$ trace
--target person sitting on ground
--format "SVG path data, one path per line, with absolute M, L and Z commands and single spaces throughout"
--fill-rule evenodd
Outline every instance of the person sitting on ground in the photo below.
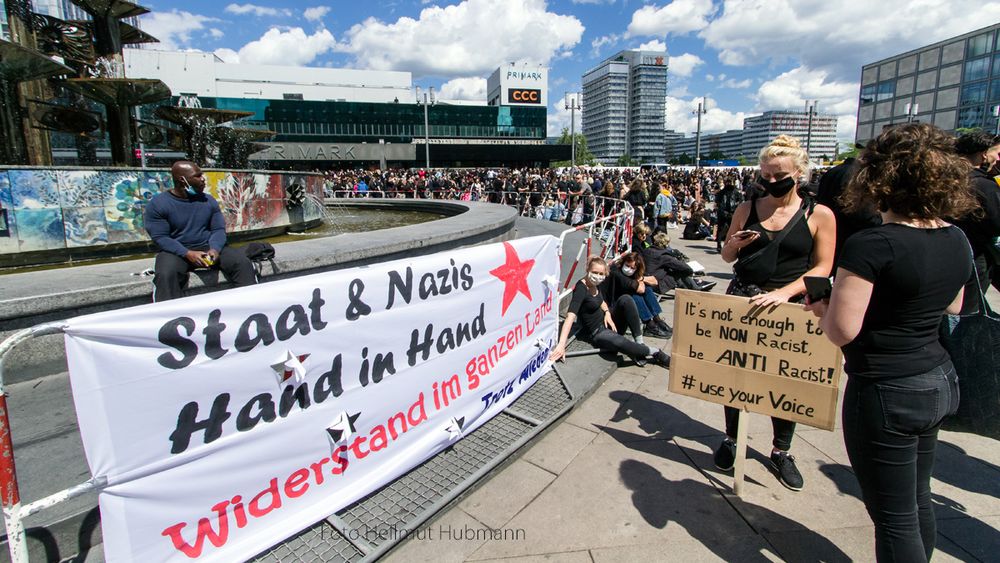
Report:
M 604 351 L 624 353 L 634 359 L 638 365 L 645 365 L 647 358 L 651 358 L 658 366 L 669 367 L 670 356 L 661 350 L 653 349 L 643 343 L 638 313 L 634 301 L 626 297 L 622 302 L 622 306 L 613 312 L 603 298 L 601 286 L 608 273 L 607 263 L 604 259 L 595 256 L 589 258 L 587 264 L 587 273 L 574 287 L 569 307 L 557 345 L 550 354 L 550 360 L 557 361 L 565 356 L 568 339 L 574 323 L 578 318 L 580 322 L 579 335 L 581 339 Z M 633 340 L 624 336 L 625 326 L 632 330 Z
M 171 168 L 173 187 L 154 196 L 146 207 L 144 218 L 145 229 L 159 250 L 154 263 L 154 303 L 182 297 L 191 270 L 202 268 L 220 269 L 227 280 L 238 286 L 256 285 L 257 278 L 252 264 L 243 251 L 226 246 L 225 221 L 217 201 L 205 192 L 205 180 L 201 170 L 194 162 L 178 161 Z
M 651 245 L 650 236 L 652 234 L 652 230 L 645 222 L 637 222 L 633 228 L 633 234 L 631 250 L 635 252 L 641 252 Z
M 658 296 L 653 290 L 659 284 L 654 277 L 645 275 L 645 266 L 641 254 L 637 252 L 631 252 L 624 255 L 617 264 L 613 264 L 602 288 L 603 295 L 613 311 L 620 307 L 630 299 L 634 302 L 635 307 L 642 325 L 642 334 L 662 338 L 671 338 L 673 329 L 660 317 L 662 310 L 658 302 Z
M 696 202 L 691 205 L 690 216 L 682 235 L 685 240 L 714 240 L 711 225 L 706 216 L 704 204 L 700 202 Z
M 657 280 L 657 291 L 663 294 L 676 288 L 709 291 L 717 285 L 715 281 L 701 281 L 694 278 L 694 271 L 687 263 L 687 257 L 680 252 L 670 247 L 670 236 L 665 232 L 659 232 L 653 235 L 653 242 L 652 246 L 643 250 L 642 254 L 646 264 L 647 274 Z

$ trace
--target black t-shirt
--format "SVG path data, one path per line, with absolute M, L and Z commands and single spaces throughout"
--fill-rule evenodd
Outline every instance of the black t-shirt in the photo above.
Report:
M 927 372 L 948 360 L 948 354 L 939 342 L 939 325 L 946 308 L 952 303 L 972 273 L 969 245 L 961 231 L 955 227 L 923 229 L 891 223 L 861 231 L 847 240 L 840 258 L 839 267 L 873 283 L 874 287 L 859 335 L 843 348 L 846 361 L 845 370 L 849 375 L 873 378 L 894 378 Z
M 572 294 L 568 311 L 577 315 L 584 335 L 588 337 L 591 336 L 604 326 L 604 314 L 602 307 L 604 302 L 599 287 L 596 295 L 591 295 L 590 291 L 583 280 L 579 280 L 576 285 Z

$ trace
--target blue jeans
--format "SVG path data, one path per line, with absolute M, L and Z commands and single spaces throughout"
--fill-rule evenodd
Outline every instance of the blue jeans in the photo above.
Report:
M 659 304 L 657 296 L 648 285 L 644 294 L 635 294 L 631 295 L 637 307 L 641 322 L 645 322 L 657 316 L 663 311 Z
M 850 461 L 860 485 L 867 510 L 875 525 L 876 557 L 879 562 L 895 561 L 926 562 L 934 551 L 936 528 L 930 488 L 938 432 L 942 419 L 956 412 L 959 400 L 958 380 L 953 364 L 949 361 L 927 373 L 891 379 L 874 379 L 849 376 L 842 409 L 844 439 Z

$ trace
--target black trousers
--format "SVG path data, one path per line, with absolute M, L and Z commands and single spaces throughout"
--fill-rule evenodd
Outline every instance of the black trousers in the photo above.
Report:
M 599 330 L 589 338 L 590 343 L 602 350 L 623 353 L 635 359 L 639 359 L 647 357 L 653 352 L 648 346 L 638 343 L 624 335 L 626 330 L 630 330 L 635 338 L 642 334 L 642 325 L 636 304 L 630 295 L 622 295 L 611 305 L 612 317 L 618 332 L 605 328 Z
M 183 289 L 187 287 L 190 272 L 197 267 L 185 259 L 174 254 L 161 251 L 156 256 L 154 266 L 154 285 L 153 302 L 159 302 L 183 297 Z M 252 285 L 257 283 L 257 278 L 252 263 L 246 256 L 242 249 L 236 249 L 227 246 L 223 248 L 217 261 L 212 267 L 219 269 L 227 280 L 238 286 Z
M 773 438 L 772 445 L 779 450 L 788 451 L 790 448 L 796 426 L 795 422 L 790 421 L 774 417 L 771 417 L 773 433 Z M 735 439 L 737 434 L 739 409 L 726 406 L 725 411 L 726 435 Z
M 875 525 L 876 557 L 878 562 L 927 562 L 933 553 L 936 537 L 936 526 L 930 487 L 939 427 L 943 418 L 957 411 L 959 399 L 958 379 L 953 364 L 949 362 L 926 373 L 889 380 L 849 377 L 842 408 L 844 440 L 852 467 L 859 482 L 866 508 Z

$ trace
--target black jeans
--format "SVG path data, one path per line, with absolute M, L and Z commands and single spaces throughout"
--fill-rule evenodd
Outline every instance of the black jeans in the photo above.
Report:
M 630 330 L 635 338 L 642 334 L 642 325 L 635 302 L 630 295 L 621 295 L 611 307 L 612 317 L 618 332 L 603 327 L 597 331 L 588 339 L 591 344 L 602 350 L 614 352 L 621 352 L 635 359 L 645 358 L 651 354 L 652 350 L 644 344 L 640 344 L 629 338 L 624 336 L 626 329 Z
M 790 449 L 796 426 L 795 422 L 773 417 L 771 417 L 773 432 L 773 438 L 772 445 L 780 450 L 787 451 Z M 737 434 L 739 409 L 727 406 L 725 406 L 726 435 L 731 438 L 735 438 Z
M 938 432 L 942 419 L 957 410 L 959 399 L 958 379 L 953 364 L 949 361 L 927 373 L 892 379 L 871 379 L 859 377 L 849 377 L 842 408 L 844 439 L 851 464 L 861 487 L 866 508 L 875 525 L 876 557 L 879 562 L 897 561 L 926 562 L 934 551 L 936 528 L 930 488 Z
M 195 266 L 184 258 L 171 253 L 161 251 L 156 256 L 154 264 L 154 286 L 153 301 L 158 302 L 183 297 L 183 290 L 187 285 L 190 271 L 194 270 Z M 252 264 L 242 249 L 235 249 L 226 245 L 222 250 L 217 261 L 212 267 L 220 269 L 227 280 L 238 286 L 252 285 L 257 283 L 257 277 Z

